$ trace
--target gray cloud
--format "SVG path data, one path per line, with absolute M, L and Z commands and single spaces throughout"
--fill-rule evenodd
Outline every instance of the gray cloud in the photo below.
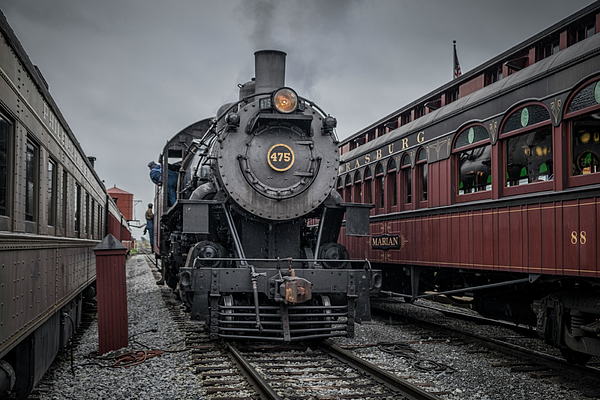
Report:
M 314 0 L 179 0 L 175 1 L 135 0 L 0 0 L 0 6 L 33 62 L 39 66 L 50 86 L 50 91 L 86 153 L 97 157 L 96 169 L 109 188 L 115 185 L 132 193 L 145 204 L 153 200 L 154 187 L 148 176 L 147 162 L 156 158 L 170 137 L 193 122 L 213 115 L 221 104 L 237 99 L 237 85 L 254 77 L 253 54 L 258 49 L 274 48 L 287 52 L 286 83 L 338 118 L 338 135 L 343 138 L 451 80 L 452 40 L 457 40 L 462 71 L 467 71 L 589 4 L 589 0 L 557 1 L 540 0 L 495 2 L 467 0 L 442 1 L 376 0 L 372 1 Z M 143 219 L 143 207 L 135 211 L 138 218 Z

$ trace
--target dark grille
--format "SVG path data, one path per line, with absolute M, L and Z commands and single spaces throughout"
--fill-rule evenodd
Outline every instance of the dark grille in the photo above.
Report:
M 574 112 L 590 107 L 598 105 L 600 102 L 600 82 L 595 82 L 588 85 L 581 90 L 573 99 L 569 105 L 568 113 Z
M 480 125 L 476 125 L 462 131 L 458 137 L 455 144 L 456 149 L 486 140 L 489 143 L 489 135 L 487 129 Z
M 524 107 L 514 112 L 507 120 L 503 128 L 502 133 L 505 133 L 531 126 L 550 119 L 550 115 L 545 107 L 537 105 L 529 105 L 531 106 Z

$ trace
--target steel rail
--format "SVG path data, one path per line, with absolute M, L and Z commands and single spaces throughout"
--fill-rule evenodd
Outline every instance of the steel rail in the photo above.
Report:
M 231 344 L 225 343 L 231 357 L 238 365 L 245 376 L 249 378 L 249 382 L 260 392 L 259 394 L 261 399 L 274 400 L 283 400 L 273 389 L 259 373 L 252 366 L 241 353 L 236 350 Z
M 597 369 L 575 364 L 571 364 L 558 357 L 543 353 L 500 340 L 486 337 L 445 325 L 423 320 L 413 317 L 391 311 L 378 308 L 374 308 L 376 312 L 391 316 L 395 316 L 421 325 L 433 330 L 451 334 L 461 338 L 473 341 L 486 348 L 514 356 L 518 358 L 522 358 L 545 365 L 558 371 L 570 370 L 578 373 L 582 375 L 596 380 L 600 380 L 600 371 Z
M 441 400 L 441 398 L 431 393 L 427 392 L 395 375 L 390 373 L 375 365 L 368 362 L 336 345 L 328 340 L 322 342 L 323 350 L 334 357 L 353 367 L 365 372 L 392 389 L 397 391 L 410 400 Z

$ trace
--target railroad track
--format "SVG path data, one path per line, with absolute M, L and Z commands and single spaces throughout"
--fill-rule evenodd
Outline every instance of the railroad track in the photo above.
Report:
M 507 361 L 494 363 L 492 367 L 501 367 L 510 368 L 511 372 L 518 373 L 528 373 L 537 378 L 556 378 L 577 383 L 567 384 L 571 388 L 576 389 L 590 397 L 600 397 L 600 368 L 570 364 L 560 357 L 527 347 L 517 343 L 529 343 L 533 340 L 539 343 L 541 339 L 532 339 L 532 331 L 521 327 L 511 326 L 503 322 L 470 315 L 465 318 L 463 313 L 456 314 L 449 311 L 416 304 L 403 303 L 403 307 L 417 307 L 431 309 L 456 318 L 462 318 L 479 325 L 491 325 L 514 329 L 519 333 L 517 335 L 498 338 L 489 337 L 483 334 L 479 334 L 467 329 L 460 328 L 430 319 L 425 320 L 408 314 L 409 313 L 391 310 L 384 306 L 375 304 L 374 309 L 374 314 L 384 318 L 394 319 L 416 325 L 435 332 L 433 336 L 450 340 L 475 343 L 486 351 L 493 351 L 503 354 L 507 357 Z
M 300 400 L 317 399 L 322 400 L 345 399 L 390 399 L 439 400 L 440 398 L 417 387 L 348 352 L 330 342 L 326 341 L 312 346 L 300 344 L 296 345 L 278 345 L 272 346 L 261 344 L 242 345 L 238 344 L 226 344 L 228 350 L 250 378 L 260 387 L 262 392 L 261 398 L 275 400 L 279 399 Z
M 244 344 L 210 340 L 204 325 L 191 321 L 179 302 L 167 287 L 163 287 L 162 295 L 173 320 L 186 337 L 184 346 L 191 351 L 190 366 L 202 381 L 206 392 L 202 394 L 210 399 L 229 400 L 254 399 L 324 400 L 343 399 L 387 399 L 440 400 L 439 395 L 427 391 L 359 357 L 329 341 L 307 344 L 274 345 L 267 343 Z
M 311 346 L 304 344 L 281 345 L 228 343 L 220 341 L 211 341 L 203 325 L 192 322 L 168 290 L 164 288 L 163 296 L 173 319 L 186 336 L 186 348 L 191 350 L 190 366 L 203 382 L 206 397 L 224 400 L 259 399 L 319 400 L 338 399 L 389 399 L 440 400 L 439 396 L 428 392 L 358 357 L 328 341 Z

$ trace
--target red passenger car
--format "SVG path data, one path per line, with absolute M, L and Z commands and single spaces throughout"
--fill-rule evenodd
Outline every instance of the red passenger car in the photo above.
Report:
M 598 254 L 600 243 L 600 41 L 600 5 L 595 3 L 411 104 L 390 115 L 342 142 L 338 189 L 346 201 L 373 203 L 369 239 L 339 235 L 353 258 L 366 258 L 385 272 L 384 288 L 409 299 L 429 296 L 431 292 L 453 295 L 459 292 L 473 297 L 473 307 L 484 315 L 535 325 L 540 335 L 560 348 L 564 356 L 573 362 L 586 363 L 593 355 L 600 356 L 600 261 Z M 427 112 L 417 119 L 419 105 Z

